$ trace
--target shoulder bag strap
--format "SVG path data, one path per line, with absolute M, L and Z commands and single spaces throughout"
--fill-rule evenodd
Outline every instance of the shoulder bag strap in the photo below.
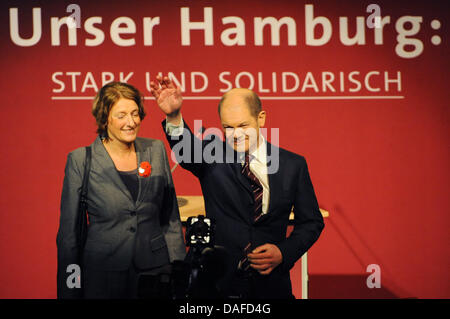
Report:
M 87 196 L 90 167 L 91 165 L 91 147 L 87 145 L 86 149 L 85 166 L 82 187 L 80 195 L 79 209 L 78 214 L 78 239 L 77 239 L 79 247 L 82 249 L 84 246 L 87 234 Z

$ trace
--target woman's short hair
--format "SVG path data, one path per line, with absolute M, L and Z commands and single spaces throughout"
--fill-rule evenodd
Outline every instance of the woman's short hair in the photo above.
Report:
M 110 82 L 102 87 L 96 96 L 93 103 L 92 112 L 96 120 L 97 126 L 97 133 L 103 138 L 108 138 L 107 129 L 108 116 L 113 105 L 121 98 L 129 99 L 135 101 L 138 107 L 138 111 L 140 119 L 143 120 L 146 114 L 143 105 L 143 98 L 140 92 L 136 88 L 129 84 L 121 82 Z

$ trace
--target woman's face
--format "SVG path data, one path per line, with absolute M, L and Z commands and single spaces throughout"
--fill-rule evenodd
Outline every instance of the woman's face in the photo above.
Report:
M 108 135 L 110 139 L 119 141 L 123 143 L 132 143 L 136 139 L 140 126 L 141 121 L 139 114 L 138 106 L 133 100 L 122 98 L 120 98 L 112 107 L 109 113 L 107 129 Z

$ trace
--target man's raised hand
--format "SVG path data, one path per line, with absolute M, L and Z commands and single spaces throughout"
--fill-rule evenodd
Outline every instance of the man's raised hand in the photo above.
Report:
M 182 104 L 182 100 L 181 89 L 174 84 L 167 76 L 163 77 L 161 75 L 157 75 L 156 78 L 157 82 L 152 81 L 150 82 L 151 92 L 153 96 L 154 96 L 159 107 L 167 116 L 173 118 L 178 117 Z

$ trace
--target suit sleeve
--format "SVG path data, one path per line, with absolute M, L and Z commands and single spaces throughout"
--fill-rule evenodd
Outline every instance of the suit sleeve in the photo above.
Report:
M 302 156 L 300 169 L 294 204 L 294 229 L 287 239 L 278 245 L 283 257 L 281 267 L 287 271 L 292 268 L 297 260 L 316 242 L 324 227 L 323 217 L 320 211 L 312 183 L 310 177 L 306 161 Z
M 196 177 L 200 177 L 204 168 L 203 156 L 203 142 L 194 135 L 188 126 L 183 119 L 183 133 L 180 135 L 171 136 L 166 130 L 166 119 L 162 123 L 163 129 L 170 146 L 176 157 L 177 161 L 181 167 L 188 170 L 193 173 Z
M 161 212 L 161 222 L 163 231 L 167 245 L 171 263 L 175 260 L 183 260 L 186 253 L 186 249 L 183 237 L 182 227 L 180 217 L 179 209 L 175 190 L 169 164 L 163 142 L 159 142 L 162 149 L 163 158 L 167 182 L 164 192 L 164 197 Z
M 80 253 L 77 245 L 76 234 L 76 224 L 78 212 L 79 199 L 82 185 L 82 175 L 78 166 L 73 157 L 73 153 L 69 153 L 65 168 L 65 173 L 62 192 L 60 210 L 60 222 L 56 240 L 57 246 L 57 296 L 59 299 L 80 298 L 83 296 L 80 288 L 68 288 L 66 282 L 71 273 L 66 272 L 68 265 L 73 264 L 79 265 L 79 261 Z

